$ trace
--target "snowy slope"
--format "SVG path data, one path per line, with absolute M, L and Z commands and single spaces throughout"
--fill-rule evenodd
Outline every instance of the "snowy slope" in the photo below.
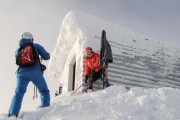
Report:
M 48 67 L 49 69 L 49 75 L 52 80 L 59 81 L 63 84 L 65 91 L 67 91 L 68 83 L 70 80 L 68 79 L 70 75 L 69 72 L 69 66 L 71 59 L 75 56 L 77 65 L 76 74 L 76 79 L 75 89 L 82 83 L 83 77 L 83 48 L 87 46 L 91 46 L 95 52 L 99 52 L 100 42 L 101 31 L 106 30 L 108 40 L 111 45 L 112 49 L 114 62 L 109 65 L 109 80 L 112 85 L 123 85 L 129 87 L 135 86 L 152 88 L 151 87 L 157 88 L 160 87 L 175 87 L 180 88 L 180 48 L 164 43 L 162 43 L 153 38 L 138 34 L 129 30 L 114 24 L 92 15 L 87 14 L 77 11 L 70 11 L 66 16 L 61 27 L 60 34 L 58 39 L 57 44 L 54 50 Z
M 42 109 L 38 109 L 35 111 L 29 112 L 25 112 L 24 115 L 17 119 L 22 120 L 180 120 L 180 113 L 179 115 L 180 107 L 179 103 L 180 99 L 180 89 L 169 88 L 149 89 L 137 88 L 133 88 L 128 91 L 122 86 L 114 86 L 103 90 L 92 93 L 87 93 L 79 95 L 70 96 L 69 97 L 70 93 L 66 93 L 54 99 L 50 107 Z M 3 114 L 4 115 L 0 115 L 0 120 L 4 119 L 8 120 L 7 115 Z M 21 111 L 20 115 L 23 113 Z M 81 93 L 76 93 L 79 94 Z

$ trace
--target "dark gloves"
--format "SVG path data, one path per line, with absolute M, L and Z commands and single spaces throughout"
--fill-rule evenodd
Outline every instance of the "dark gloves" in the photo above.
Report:
M 88 77 L 90 76 L 85 76 L 85 83 L 87 83 Z
M 46 69 L 46 66 L 42 64 L 40 64 L 41 68 L 41 70 L 43 73 Z
M 91 69 L 91 74 L 94 74 L 95 72 L 95 68 Z

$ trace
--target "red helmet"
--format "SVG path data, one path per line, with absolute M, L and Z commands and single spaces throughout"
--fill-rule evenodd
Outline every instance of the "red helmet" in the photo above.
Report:
M 89 57 L 93 51 L 91 47 L 87 47 L 83 50 L 85 51 L 85 56 Z
M 85 52 L 90 51 L 92 51 L 92 48 L 91 47 L 87 47 L 83 50 L 85 50 Z

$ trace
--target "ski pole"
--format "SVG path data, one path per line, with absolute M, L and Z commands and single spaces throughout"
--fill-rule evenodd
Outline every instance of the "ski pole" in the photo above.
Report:
M 36 88 L 36 100 L 38 98 L 37 87 Z
M 90 89 L 91 85 L 91 79 L 88 85 L 88 89 Z
M 84 81 L 77 89 L 73 91 L 74 92 L 70 94 L 70 96 L 74 94 L 79 88 L 81 88 L 84 83 Z
M 36 97 L 36 100 L 38 96 L 37 92 L 37 88 L 38 87 L 34 86 L 34 90 L 33 101 Z
M 88 84 L 87 91 L 88 89 L 89 91 L 90 87 L 92 87 L 91 90 L 92 88 L 93 89 L 92 83 L 92 77 L 94 73 L 94 70 L 91 70 L 91 73 L 89 78 L 88 79 Z
M 35 85 L 34 88 L 33 101 L 35 98 Z

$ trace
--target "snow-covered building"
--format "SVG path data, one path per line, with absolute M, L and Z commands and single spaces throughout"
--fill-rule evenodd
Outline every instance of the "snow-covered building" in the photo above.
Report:
M 48 66 L 49 73 L 50 79 L 60 82 L 63 86 L 63 91 L 69 91 L 73 90 L 82 84 L 83 79 L 84 57 L 83 51 L 86 46 L 92 47 L 94 51 L 99 52 L 100 46 L 100 38 L 102 30 L 106 30 L 108 40 L 110 44 L 112 49 L 113 57 L 114 62 L 109 65 L 109 80 L 111 84 L 120 84 L 124 85 L 128 87 L 136 86 L 143 87 L 154 87 L 156 88 L 164 86 L 169 87 L 175 87 L 180 88 L 180 48 L 167 44 L 159 42 L 153 38 L 138 34 L 114 24 L 97 17 L 80 12 L 76 11 L 70 11 L 65 17 L 62 24 L 59 37 Z

